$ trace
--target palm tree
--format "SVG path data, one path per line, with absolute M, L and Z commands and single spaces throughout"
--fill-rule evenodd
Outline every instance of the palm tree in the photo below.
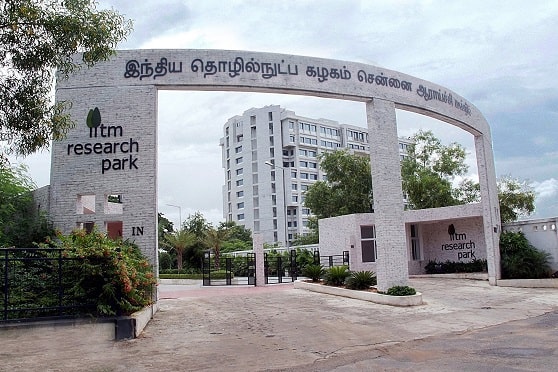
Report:
M 185 250 L 191 247 L 196 244 L 197 240 L 195 234 L 183 228 L 182 227 L 179 231 L 165 235 L 162 244 L 164 246 L 175 251 L 177 255 L 177 265 L 179 270 L 182 269 L 183 263 L 183 254 Z
M 204 242 L 208 247 L 212 248 L 214 252 L 215 264 L 215 269 L 219 271 L 220 265 L 220 250 L 222 245 L 228 238 L 230 232 L 226 229 L 216 229 L 212 227 L 205 232 L 204 238 Z

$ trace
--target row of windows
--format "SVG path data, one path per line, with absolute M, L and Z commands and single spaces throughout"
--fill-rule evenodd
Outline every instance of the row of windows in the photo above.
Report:
M 314 124 L 302 123 L 304 122 L 299 122 L 299 130 L 304 131 L 312 132 L 316 132 L 317 130 L 317 126 Z
M 347 135 L 350 139 L 351 138 L 356 141 L 364 142 L 365 140 L 365 133 L 352 130 L 347 130 Z
M 348 144 L 348 147 L 351 149 L 362 150 L 366 150 L 366 147 L 362 145 L 350 144 Z
M 315 169 L 317 168 L 317 164 L 316 162 L 300 161 L 299 164 L 300 167 L 314 168 Z
M 341 144 L 336 142 L 328 141 L 321 140 L 320 142 L 320 146 L 325 147 L 332 148 L 336 148 L 341 147 Z
M 317 152 L 312 150 L 300 149 L 299 150 L 299 155 L 302 156 L 315 158 L 317 156 Z

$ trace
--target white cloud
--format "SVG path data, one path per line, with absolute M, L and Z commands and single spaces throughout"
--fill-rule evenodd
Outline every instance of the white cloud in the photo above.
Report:
M 541 182 L 533 182 L 531 185 L 534 189 L 537 195 L 540 199 L 554 198 L 558 196 L 558 180 L 554 178 L 550 178 Z M 555 212 L 558 213 L 558 211 Z

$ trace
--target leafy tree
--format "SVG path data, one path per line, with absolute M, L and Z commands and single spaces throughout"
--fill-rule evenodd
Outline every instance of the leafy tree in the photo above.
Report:
M 373 203 L 371 174 L 369 158 L 358 155 L 351 155 L 347 150 L 338 150 L 333 152 L 320 155 L 320 167 L 327 175 L 327 180 L 314 183 L 306 192 L 305 206 L 311 209 L 318 218 L 323 218 L 354 213 L 371 212 Z
M 160 242 L 163 241 L 166 234 L 174 232 L 174 229 L 173 222 L 167 219 L 163 214 L 159 212 L 158 215 L 158 238 Z
M 516 221 L 521 216 L 526 216 L 534 212 L 535 207 L 534 203 L 535 199 L 535 191 L 524 181 L 522 182 L 509 176 L 499 178 L 498 183 L 498 193 L 500 209 L 501 221 L 503 223 Z
M 43 242 L 48 235 L 53 235 L 54 231 L 48 222 L 46 216 L 37 212 L 34 207 L 32 192 L 36 187 L 32 180 L 27 174 L 27 170 L 24 165 L 18 166 L 11 166 L 0 162 L 0 247 L 14 246 L 17 247 L 32 247 L 36 243 Z
M 205 233 L 204 239 L 204 243 L 213 250 L 214 256 L 215 267 L 218 271 L 220 268 L 220 259 L 221 247 L 228 237 L 230 231 L 226 229 L 221 229 L 209 228 Z
M 164 239 L 162 243 L 163 246 L 175 252 L 177 256 L 177 266 L 180 271 L 183 267 L 183 255 L 186 250 L 194 246 L 198 242 L 197 238 L 195 234 L 188 230 L 184 228 L 173 233 L 166 234 Z
M 430 131 L 420 131 L 412 137 L 413 143 L 408 147 L 407 156 L 401 163 L 401 171 L 404 191 L 407 196 L 408 205 L 413 209 L 433 208 L 461 204 L 452 186 L 452 182 L 455 177 L 464 175 L 468 169 L 465 163 L 466 152 L 462 146 L 456 143 L 445 145 Z
M 251 231 L 244 226 L 238 224 L 234 221 L 220 222 L 218 229 L 224 229 L 228 231 L 228 235 L 226 241 L 223 242 L 221 249 L 221 253 L 238 251 L 251 250 L 253 246 L 253 242 L 251 234 Z
M 308 226 L 310 230 L 309 235 L 297 235 L 292 243 L 294 247 L 295 246 L 315 244 L 319 243 L 319 238 L 318 219 L 314 216 L 308 217 Z
M 1 0 L 0 5 L 0 84 L 0 141 L 7 141 L 6 152 L 21 155 L 27 155 L 49 146 L 51 140 L 60 140 L 74 124 L 65 109 L 69 107 L 69 102 L 52 103 L 51 96 L 56 70 L 59 77 L 64 78 L 79 68 L 82 61 L 87 67 L 106 60 L 114 54 L 114 49 L 118 43 L 128 35 L 131 30 L 131 21 L 126 19 L 114 10 L 97 10 L 95 0 Z M 78 52 L 82 53 L 81 61 L 71 58 Z
M 223 230 L 228 230 L 228 240 L 238 240 L 242 241 L 246 243 L 252 244 L 252 235 L 251 231 L 244 226 L 238 224 L 234 221 L 228 221 L 219 223 L 218 229 Z
M 182 228 L 194 234 L 196 238 L 196 243 L 185 252 L 184 258 L 187 263 L 188 267 L 192 267 L 201 268 L 201 264 L 204 250 L 209 249 L 204 242 L 205 232 L 213 227 L 199 211 L 198 211 L 193 214 L 188 216 L 184 222 Z

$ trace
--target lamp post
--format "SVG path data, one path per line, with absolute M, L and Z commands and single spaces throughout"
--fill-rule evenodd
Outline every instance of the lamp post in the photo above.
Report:
M 170 206 L 178 208 L 179 212 L 179 230 L 182 229 L 181 211 L 181 207 L 177 205 L 169 204 L 165 204 L 168 206 Z
M 287 208 L 286 190 L 287 186 L 285 172 L 285 168 L 280 166 L 275 165 L 275 164 L 270 161 L 266 161 L 263 163 L 269 166 L 273 169 L 278 168 L 282 170 L 283 177 L 282 184 L 283 182 L 284 212 L 284 226 L 285 244 L 285 248 L 289 247 L 288 239 L 287 210 L 288 206 Z

